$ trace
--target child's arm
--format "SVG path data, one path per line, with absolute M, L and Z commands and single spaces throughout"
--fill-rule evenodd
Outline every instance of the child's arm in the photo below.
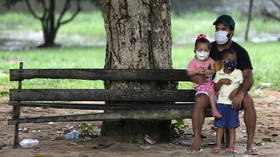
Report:
M 187 73 L 189 77 L 191 77 L 197 75 L 203 75 L 205 73 L 205 69 L 200 68 L 198 69 L 197 69 L 193 71 L 188 71 Z
M 213 65 L 209 65 L 207 69 L 207 74 L 210 75 L 214 75 L 216 73 L 216 69 L 215 62 Z
M 214 63 L 211 68 L 211 71 L 210 71 L 213 76 L 216 72 L 216 68 L 215 63 Z
M 214 89 L 217 93 L 218 92 L 223 84 L 228 85 L 230 85 L 232 81 L 229 79 L 221 79 L 216 83 L 214 83 Z

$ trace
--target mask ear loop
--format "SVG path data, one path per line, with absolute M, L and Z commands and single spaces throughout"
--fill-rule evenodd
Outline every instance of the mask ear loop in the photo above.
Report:
M 231 39 L 233 35 L 233 29 L 232 32 L 227 34 L 228 41 L 226 42 L 227 44 L 230 40 L 228 39 Z
M 228 39 L 226 43 L 225 43 L 221 45 L 225 45 L 229 43 L 231 39 L 230 37 L 230 33 L 229 32 L 226 36 Z

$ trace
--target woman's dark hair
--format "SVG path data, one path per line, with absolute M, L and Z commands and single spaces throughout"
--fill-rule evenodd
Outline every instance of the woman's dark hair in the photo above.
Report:
M 200 34 L 197 38 L 195 42 L 195 51 L 197 49 L 197 45 L 200 43 L 207 43 L 208 44 L 208 48 L 211 49 L 211 43 L 206 37 L 206 35 L 202 34 Z
M 235 56 L 236 56 L 236 52 L 232 49 L 228 48 L 226 50 L 225 48 L 222 52 L 222 59 L 223 59 L 230 54 L 234 55 Z

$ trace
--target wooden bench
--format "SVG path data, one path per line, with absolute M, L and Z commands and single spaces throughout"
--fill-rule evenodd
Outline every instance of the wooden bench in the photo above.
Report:
M 172 69 L 158 70 L 139 69 L 135 70 L 130 70 L 120 69 L 116 70 L 98 69 L 23 69 L 23 64 L 21 61 L 19 69 L 10 69 L 10 81 L 18 81 L 18 89 L 10 89 L 9 95 L 10 97 L 9 104 L 13 106 L 13 112 L 12 119 L 7 120 L 9 125 L 15 125 L 14 143 L 14 147 L 17 147 L 18 143 L 18 131 L 20 123 L 62 122 L 79 121 L 100 121 L 126 119 L 156 119 L 161 120 L 190 118 L 194 102 L 194 90 L 145 90 L 115 89 L 22 89 L 23 80 L 39 78 L 52 79 L 69 79 L 92 80 L 115 81 L 189 81 L 186 75 L 186 70 L 176 70 Z M 108 112 L 89 114 L 66 115 L 58 116 L 36 117 L 30 117 L 20 118 L 20 106 L 33 107 L 46 107 L 72 109 L 101 110 L 113 110 L 113 112 Z M 73 101 L 96 101 L 127 102 L 123 104 L 111 105 L 102 103 L 98 104 L 73 103 Z M 118 112 L 124 110 L 127 112 Z M 72 101 L 71 104 L 67 102 Z

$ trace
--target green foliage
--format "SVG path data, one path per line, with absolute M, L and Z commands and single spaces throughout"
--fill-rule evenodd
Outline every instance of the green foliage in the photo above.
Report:
M 8 8 L 9 9 L 16 5 L 17 3 L 22 1 L 24 0 L 4 0 L 4 7 Z
M 81 13 L 75 20 L 61 28 L 60 32 L 62 33 L 69 34 L 78 34 L 90 36 L 98 37 L 102 39 L 103 40 L 105 40 L 106 34 L 104 27 L 104 23 L 103 18 L 101 12 L 97 12 L 93 13 Z
M 93 127 L 92 126 L 92 125 L 85 123 L 80 124 L 78 126 L 78 128 L 80 132 L 79 138 L 80 137 L 84 138 L 89 137 L 93 137 L 95 136 Z
M 171 124 L 172 134 L 173 137 L 181 136 L 185 134 L 185 130 L 186 126 L 183 120 L 184 119 L 177 119 L 176 121 Z
M 177 119 L 175 123 L 173 123 L 171 124 L 175 127 L 182 128 L 186 127 L 184 123 L 183 119 Z
M 41 26 L 40 22 L 36 20 L 31 16 L 27 14 L 21 13 L 7 12 L 9 13 L 5 13 L 0 16 L 0 21 L 1 25 L 0 26 L 0 30 L 22 30 L 26 31 L 32 29 L 35 31 L 37 31 L 41 30 Z

